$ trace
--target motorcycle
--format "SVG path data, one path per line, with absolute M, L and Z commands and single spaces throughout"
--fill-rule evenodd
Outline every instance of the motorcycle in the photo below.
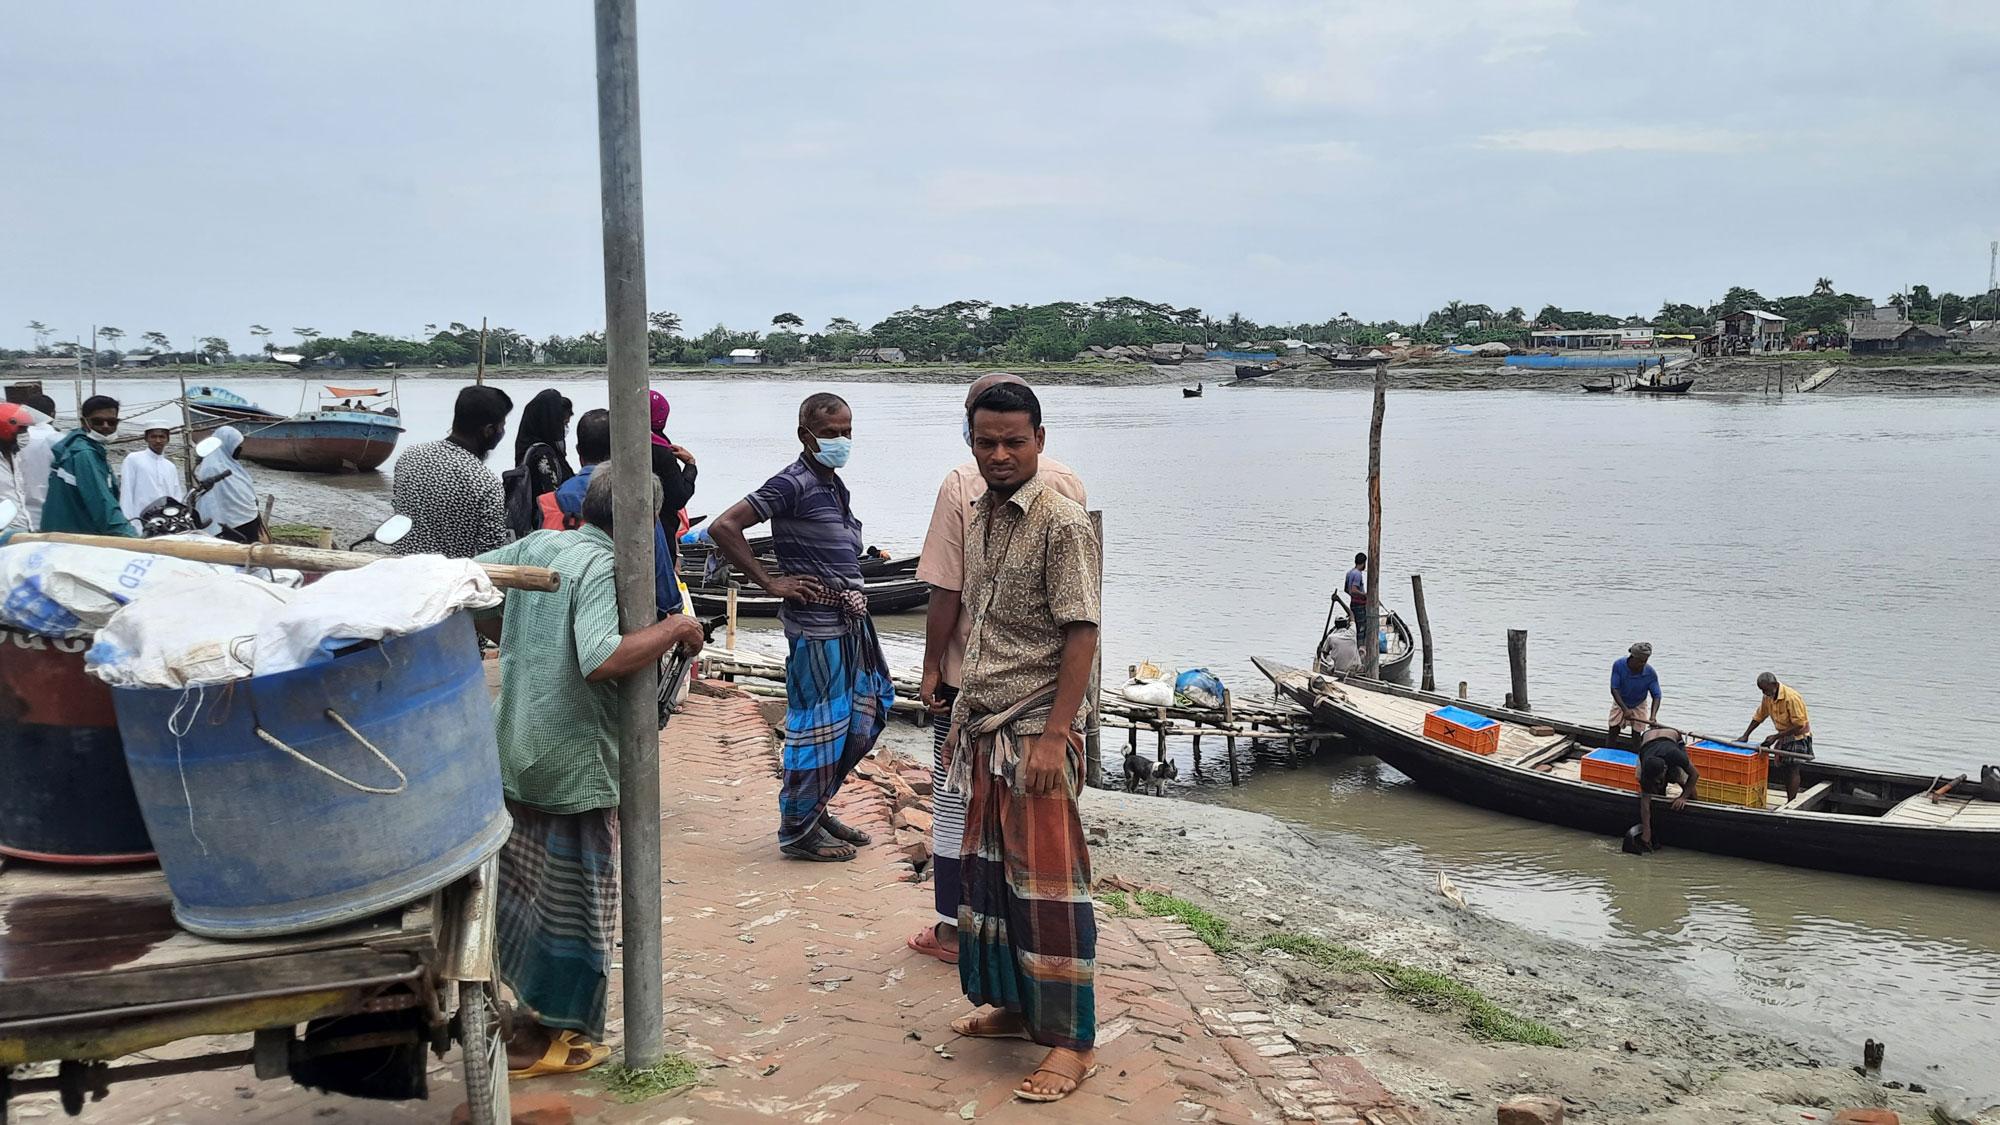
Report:
M 201 497 L 233 473 L 233 469 L 198 481 L 183 499 L 165 495 L 149 503 L 141 512 L 138 521 L 142 537 L 149 538 L 193 533 L 210 526 L 210 521 L 198 513 L 197 504 Z

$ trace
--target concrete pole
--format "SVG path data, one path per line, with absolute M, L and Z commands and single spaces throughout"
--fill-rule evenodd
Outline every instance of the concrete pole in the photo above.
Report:
M 658 513 L 651 500 L 645 266 L 635 0 L 595 0 L 595 14 L 601 185 L 612 463 L 618 466 L 613 515 L 617 581 L 622 629 L 631 633 L 656 621 L 652 527 Z M 650 1067 L 663 1059 L 661 899 L 662 889 L 657 669 L 649 667 L 620 681 L 620 856 L 624 976 L 625 1064 L 634 1069 Z

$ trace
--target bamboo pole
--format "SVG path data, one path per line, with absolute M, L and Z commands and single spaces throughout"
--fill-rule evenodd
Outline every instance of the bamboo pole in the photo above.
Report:
M 1102 626 L 1100 621 L 1098 640 L 1093 657 L 1092 671 L 1088 687 L 1085 738 L 1086 785 L 1096 788 L 1104 787 L 1103 767 L 1101 750 L 1102 702 Z M 1102 510 L 1093 510 L 1088 513 L 1092 525 L 1095 544 L 1094 570 L 1100 608 L 1102 601 L 1102 580 L 1104 556 Z
M 1363 675 L 1370 679 L 1379 679 L 1380 664 L 1379 619 L 1382 609 L 1379 580 L 1380 570 L 1381 501 L 1380 483 L 1381 435 L 1386 402 L 1386 361 L 1378 361 L 1375 366 L 1374 394 L 1369 437 L 1369 465 L 1367 485 L 1368 517 L 1368 622 L 1356 622 L 1355 635 L 1361 658 Z
M 726 599 L 726 647 L 733 652 L 736 646 L 737 635 L 739 584 L 732 580 L 728 585 Z
M 192 435 L 191 418 L 187 403 L 187 390 L 185 376 L 179 369 L 180 365 L 176 364 L 176 372 L 180 390 L 179 406 L 183 424 L 183 447 L 184 473 L 187 489 L 192 490 L 196 482 L 196 467 L 195 440 Z
M 382 558 L 378 555 L 268 543 L 242 544 L 221 540 L 148 539 L 53 532 L 17 533 L 7 538 L 8 543 L 54 543 L 108 548 L 230 566 L 325 572 L 357 569 Z M 559 576 L 555 571 L 543 568 L 498 564 L 480 564 L 497 587 L 547 592 L 559 589 Z
M 478 364 L 476 374 L 476 385 L 483 385 L 487 344 L 487 318 L 482 317 L 482 325 L 480 330 Z
M 613 463 L 635 468 L 648 463 L 648 344 L 636 0 L 596 0 L 594 8 L 606 324 L 608 402 L 612 424 Z M 663 1059 L 662 874 L 657 669 L 649 666 L 619 680 L 621 731 L 619 754 L 623 955 L 624 1062 L 633 1070 L 649 1068 Z M 655 621 L 653 529 L 657 517 L 649 472 L 621 472 L 613 496 L 615 570 L 622 628 L 631 633 Z
M 1414 607 L 1420 629 L 1422 672 L 1422 690 L 1434 691 L 1432 635 L 1428 618 L 1421 574 L 1411 575 Z

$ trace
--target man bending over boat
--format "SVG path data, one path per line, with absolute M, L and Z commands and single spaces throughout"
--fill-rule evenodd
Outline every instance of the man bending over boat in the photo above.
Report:
M 1652 832 L 1651 803 L 1654 796 L 1665 797 L 1668 781 L 1678 780 L 1680 788 L 1669 807 L 1676 812 L 1683 810 L 1694 791 L 1699 776 L 1685 750 L 1685 735 L 1676 729 L 1651 724 L 1641 737 L 1638 768 L 1640 787 L 1640 841 L 1650 851 L 1654 846 Z
M 1806 706 L 1796 690 L 1780 682 L 1775 674 L 1767 671 L 1757 677 L 1756 684 L 1764 697 L 1740 741 L 1747 742 L 1753 732 L 1768 718 L 1776 729 L 1761 745 L 1783 756 L 1789 767 L 1786 782 L 1788 800 L 1797 798 L 1801 783 L 1802 761 L 1813 757 L 1812 733 Z
M 1614 739 L 1628 727 L 1636 732 L 1643 732 L 1655 724 L 1661 703 L 1662 695 L 1657 671 L 1648 666 L 1653 647 L 1645 641 L 1630 645 L 1628 657 L 1613 662 L 1610 679 L 1611 705 L 1608 721 L 1608 732 Z

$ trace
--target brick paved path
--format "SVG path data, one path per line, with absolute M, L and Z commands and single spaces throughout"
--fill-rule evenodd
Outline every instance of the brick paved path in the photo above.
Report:
M 905 1121 L 1175 1122 L 1354 1121 L 1359 1111 L 1342 1100 L 1381 1096 L 1371 1079 L 1338 1055 L 1317 1060 L 1328 1076 L 1302 1057 L 1214 955 L 1177 923 L 1100 916 L 1098 996 L 1100 1073 L 1068 1100 L 1053 1107 L 1016 1102 L 1010 1092 L 1043 1051 L 1027 1041 L 962 1040 L 946 1024 L 967 1010 L 953 969 L 904 950 L 902 941 L 930 918 L 928 885 L 912 886 L 910 862 L 880 843 L 849 864 L 811 864 L 780 858 L 775 845 L 777 779 L 770 729 L 751 698 L 733 693 L 694 696 L 665 736 L 665 998 L 668 1045 L 707 1067 L 700 1085 L 672 1097 L 630 1107 L 610 1102 L 588 1077 L 516 1083 L 515 1090 L 563 1092 L 586 1122 Z M 365 1103 L 253 1080 L 245 1070 L 122 1086 L 86 1116 L 104 1122 L 312 1122 L 316 1125 L 443 1121 L 458 1098 L 455 1055 L 434 1069 L 432 1101 L 406 1104 Z M 891 800 L 875 785 L 855 784 L 835 805 L 842 818 L 887 840 Z

